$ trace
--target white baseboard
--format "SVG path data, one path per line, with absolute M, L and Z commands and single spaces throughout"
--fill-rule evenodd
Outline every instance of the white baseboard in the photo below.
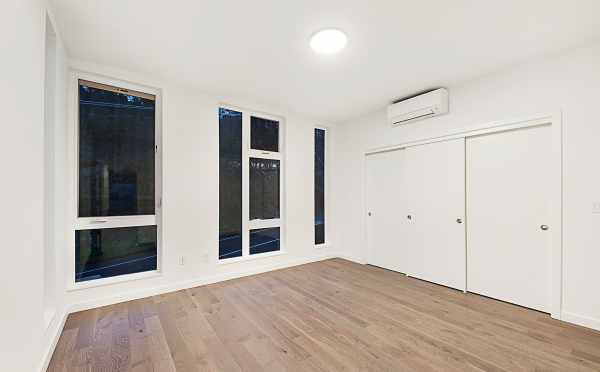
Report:
M 338 255 L 337 257 L 350 261 L 361 264 L 367 264 L 367 262 L 365 259 L 351 255 L 347 255 L 341 254 L 343 255 Z
M 48 344 L 45 346 L 44 351 L 43 358 L 39 370 L 41 372 L 45 372 L 48 367 L 65 325 L 69 313 L 66 309 L 62 309 L 58 315 L 59 311 L 55 311 L 53 318 L 46 330 L 46 335 L 45 340 L 48 340 Z
M 55 318 L 57 314 L 57 312 L 55 308 L 46 308 L 43 314 L 44 327 L 45 331 L 47 331 L 54 321 Z
M 563 311 L 562 314 L 562 319 L 563 321 L 575 324 L 596 330 L 600 331 L 600 319 L 593 318 L 572 313 Z

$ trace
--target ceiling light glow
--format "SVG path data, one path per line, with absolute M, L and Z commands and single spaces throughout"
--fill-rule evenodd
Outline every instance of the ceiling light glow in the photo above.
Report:
M 311 37 L 310 44 L 311 47 L 316 53 L 329 55 L 334 54 L 340 51 L 346 47 L 347 43 L 347 36 L 342 31 L 335 29 L 326 29 L 320 31 L 316 33 Z

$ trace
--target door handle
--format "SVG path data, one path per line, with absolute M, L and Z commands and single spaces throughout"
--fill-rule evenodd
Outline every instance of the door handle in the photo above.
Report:
M 547 225 L 542 225 L 540 226 L 541 230 L 545 231 L 548 230 L 549 230 L 549 226 Z
M 412 215 L 407 215 L 407 219 L 410 220 L 412 220 Z
M 458 224 L 462 224 L 463 220 L 461 218 L 457 218 L 456 221 Z

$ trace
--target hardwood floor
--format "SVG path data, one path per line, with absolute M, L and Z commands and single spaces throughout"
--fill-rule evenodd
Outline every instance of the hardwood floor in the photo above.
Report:
M 600 371 L 600 332 L 553 320 L 548 315 L 472 294 L 467 294 L 374 267 L 361 265 L 340 259 L 333 259 L 81 312 L 70 315 L 51 361 L 49 371 L 285 371 Z

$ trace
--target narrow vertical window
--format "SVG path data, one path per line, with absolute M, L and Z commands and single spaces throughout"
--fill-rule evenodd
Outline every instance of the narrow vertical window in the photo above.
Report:
M 316 128 L 314 136 L 314 143 L 315 147 L 314 160 L 314 206 L 315 244 L 317 245 L 325 243 L 325 140 L 326 130 Z
M 157 163 L 155 96 L 89 81 L 79 80 L 78 173 L 78 217 L 75 230 L 75 282 L 85 281 L 153 270 L 157 269 L 157 244 L 158 224 L 156 216 L 156 175 Z
M 219 113 L 219 208 L 219 258 L 224 259 L 242 256 L 242 170 L 242 112 L 220 108 Z

